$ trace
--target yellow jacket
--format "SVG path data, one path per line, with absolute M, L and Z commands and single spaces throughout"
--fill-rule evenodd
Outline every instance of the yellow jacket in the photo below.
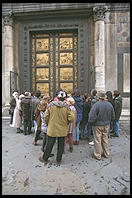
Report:
M 52 101 L 47 107 L 44 118 L 45 124 L 49 125 L 48 126 L 47 131 L 47 135 L 53 137 L 63 137 L 67 136 L 68 130 L 68 125 L 70 122 L 74 122 L 75 118 L 75 116 L 73 112 L 71 111 L 69 107 L 66 103 L 67 102 L 57 101 Z

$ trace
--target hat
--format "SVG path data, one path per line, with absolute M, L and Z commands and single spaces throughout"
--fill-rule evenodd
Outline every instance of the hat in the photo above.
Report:
M 101 90 L 99 92 L 98 90 L 97 97 L 101 99 L 105 99 L 106 97 L 105 91 Z
M 65 98 L 66 97 L 66 93 L 63 91 L 59 91 L 57 95 L 58 98 Z
M 118 90 L 114 90 L 113 93 L 113 95 L 117 97 L 118 95 L 119 97 L 120 93 Z

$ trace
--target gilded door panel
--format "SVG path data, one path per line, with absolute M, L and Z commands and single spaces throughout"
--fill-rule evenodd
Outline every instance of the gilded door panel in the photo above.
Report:
M 60 33 L 58 32 L 51 32 L 48 34 L 33 34 L 32 37 L 32 50 L 31 48 L 32 54 L 32 91 L 39 90 L 43 93 L 41 95 L 48 94 L 52 97 L 54 97 L 57 90 L 61 88 L 66 91 L 67 91 L 68 94 L 71 94 L 74 88 L 77 87 L 77 67 L 78 63 L 77 62 L 78 58 L 77 43 L 77 33 L 75 32 Z
M 49 80 L 49 68 L 37 68 L 36 71 L 36 78 L 37 82 L 39 80 Z
M 60 80 L 72 80 L 73 78 L 73 68 L 60 68 Z
M 43 39 L 36 39 L 36 49 L 37 51 L 48 50 L 49 48 L 49 39 L 47 38 Z
M 36 54 L 36 64 L 39 65 L 49 65 L 49 54 L 47 53 L 43 53 L 45 54 Z
M 73 53 L 60 53 L 60 65 L 73 65 Z
M 60 50 L 72 49 L 73 47 L 73 41 L 72 40 L 74 39 L 70 38 L 60 38 Z
M 60 83 L 60 88 L 64 90 L 69 94 L 71 94 L 73 91 L 73 83 Z
M 40 90 L 41 91 L 41 95 L 44 95 L 49 94 L 49 83 L 36 83 L 36 90 Z

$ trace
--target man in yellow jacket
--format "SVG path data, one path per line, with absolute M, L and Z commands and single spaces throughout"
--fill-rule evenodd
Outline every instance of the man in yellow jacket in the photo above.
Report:
M 60 165 L 64 148 L 64 140 L 67 135 L 68 131 L 68 125 L 70 122 L 74 122 L 75 118 L 75 116 L 65 101 L 66 97 L 66 93 L 62 91 L 61 90 L 58 94 L 58 101 L 53 101 L 50 103 L 49 103 L 45 112 L 44 120 L 46 125 L 48 126 L 47 131 L 48 141 L 46 147 L 46 149 L 42 157 L 39 158 L 40 161 L 46 164 L 47 164 L 49 158 L 53 148 L 55 142 L 57 137 L 58 142 L 57 149 L 57 155 L 56 160 L 58 165 Z

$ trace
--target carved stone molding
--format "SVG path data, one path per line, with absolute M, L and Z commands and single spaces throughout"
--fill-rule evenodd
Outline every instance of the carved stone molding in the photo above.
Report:
M 13 26 L 13 15 L 11 10 L 8 14 L 5 14 L 2 16 L 3 20 L 3 24 L 6 25 Z
M 97 7 L 93 7 L 94 19 L 94 21 L 103 20 L 104 22 L 105 16 L 105 12 L 109 11 L 108 10 L 108 7 L 106 6 L 95 6 Z

